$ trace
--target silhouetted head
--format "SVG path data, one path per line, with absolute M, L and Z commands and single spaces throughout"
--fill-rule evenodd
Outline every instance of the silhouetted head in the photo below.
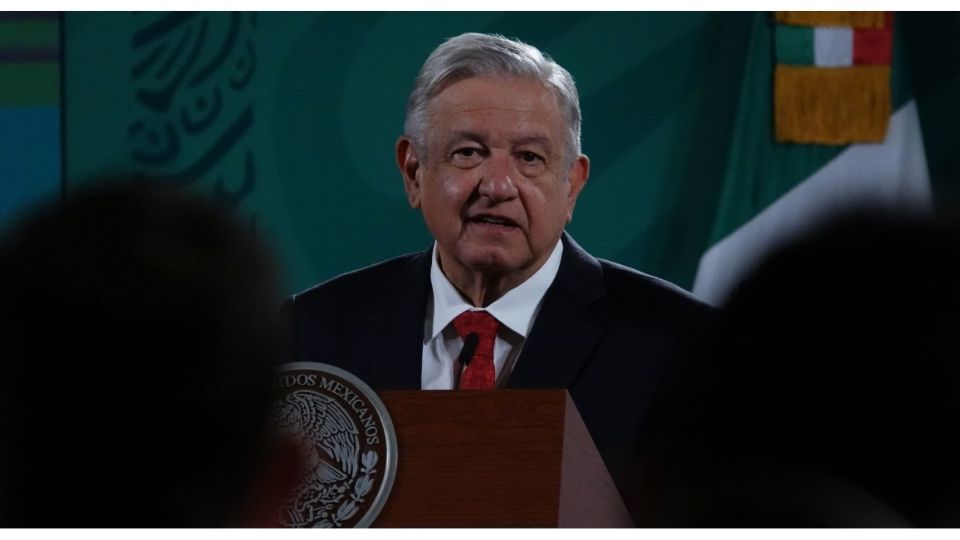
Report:
M 954 432 L 960 406 L 960 228 L 955 223 L 857 211 L 772 254 L 730 297 L 720 330 L 718 354 L 695 371 L 677 430 L 694 488 L 687 495 L 700 502 L 687 524 L 728 525 L 884 526 L 894 524 L 960 524 L 960 444 Z
M 266 248 L 226 212 L 157 182 L 126 178 L 71 195 L 61 204 L 51 204 L 29 216 L 0 243 L 0 474 L 0 520 L 7 526 L 209 526 L 237 524 L 263 467 L 270 404 L 268 394 L 273 365 L 282 357 L 283 338 L 276 320 L 279 296 Z

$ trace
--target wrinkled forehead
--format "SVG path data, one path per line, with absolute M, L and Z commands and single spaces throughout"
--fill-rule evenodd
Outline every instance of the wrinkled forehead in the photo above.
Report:
M 538 126 L 559 137 L 563 137 L 564 118 L 557 97 L 548 87 L 536 80 L 517 78 L 489 77 L 471 77 L 450 84 L 429 102 L 427 107 L 428 133 L 449 128 L 450 123 L 470 122 L 487 124 L 491 127 L 504 128 L 509 125 L 525 125 Z
M 519 76 L 502 76 L 476 75 L 478 76 L 465 77 L 446 82 L 427 102 L 427 110 L 435 113 L 438 105 L 445 106 L 456 103 L 463 107 L 472 107 L 495 106 L 508 102 L 519 103 L 523 102 L 531 106 L 535 105 L 561 119 L 562 113 L 559 98 L 554 90 L 540 80 Z

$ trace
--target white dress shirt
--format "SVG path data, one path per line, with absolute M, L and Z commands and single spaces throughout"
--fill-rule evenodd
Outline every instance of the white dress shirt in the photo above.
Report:
M 541 268 L 525 281 L 505 294 L 485 308 L 477 308 L 466 300 L 443 273 L 439 266 L 436 243 L 433 248 L 431 267 L 432 300 L 428 301 L 424 329 L 421 377 L 421 388 L 439 390 L 455 388 L 461 367 L 456 360 L 464 344 L 451 323 L 461 313 L 468 310 L 487 311 L 500 322 L 494 346 L 494 360 L 496 372 L 497 387 L 502 387 L 510 374 L 539 311 L 545 294 L 557 274 L 563 249 L 562 242 L 558 241 L 553 251 Z

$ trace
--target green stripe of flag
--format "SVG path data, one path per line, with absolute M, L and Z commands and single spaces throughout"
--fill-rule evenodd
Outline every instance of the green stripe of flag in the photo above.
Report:
M 24 106 L 59 105 L 59 64 L 53 63 L 19 63 L 17 64 L 0 64 L 0 106 Z
M 59 48 L 59 26 L 58 21 L 40 21 L 28 20 L 26 21 L 0 21 L 0 48 Z
M 814 27 L 809 27 L 782 25 L 777 25 L 775 31 L 776 57 L 777 62 L 781 64 L 798 65 L 814 65 Z

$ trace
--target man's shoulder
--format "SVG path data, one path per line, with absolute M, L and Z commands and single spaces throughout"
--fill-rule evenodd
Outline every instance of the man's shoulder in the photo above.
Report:
M 644 313 L 652 313 L 661 319 L 674 317 L 699 319 L 713 316 L 716 309 L 705 303 L 686 290 L 669 281 L 605 259 L 597 259 L 603 273 L 607 296 L 618 310 L 628 312 L 638 310 Z
M 633 291 L 661 295 L 684 303 L 703 304 L 700 300 L 684 289 L 667 280 L 643 272 L 619 263 L 605 259 L 598 258 L 604 277 L 605 282 L 609 288 L 627 292 Z
M 338 306 L 342 301 L 361 302 L 366 298 L 377 299 L 382 302 L 391 291 L 401 290 L 429 277 L 429 250 L 428 251 L 406 254 L 336 276 L 291 296 L 290 302 L 300 307 L 315 305 Z
M 587 304 L 601 299 L 610 310 L 624 317 L 635 318 L 652 317 L 667 320 L 675 318 L 686 319 L 698 319 L 712 316 L 716 310 L 682 288 L 668 281 L 613 261 L 595 257 L 590 254 L 565 233 L 563 238 L 565 245 L 565 263 L 561 285 Z

